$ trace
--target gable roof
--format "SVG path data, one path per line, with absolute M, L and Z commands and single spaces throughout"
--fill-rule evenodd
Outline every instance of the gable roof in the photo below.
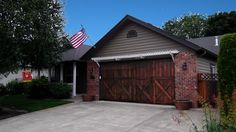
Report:
M 151 23 L 147 23 L 132 16 L 128 15 L 127 15 L 117 24 L 103 37 L 87 52 L 83 58 L 86 59 L 90 58 L 92 55 L 94 53 L 100 49 L 103 45 L 102 44 L 107 41 L 112 37 L 120 30 L 121 30 L 123 26 L 131 22 L 135 23 L 146 28 L 163 36 L 178 43 L 195 51 L 199 53 L 203 53 L 206 52 L 206 54 L 204 54 L 209 56 L 207 57 L 211 57 L 216 58 L 217 56 L 214 52 L 210 51 L 209 50 L 198 45 L 189 41 L 182 39 L 163 30 L 150 24 Z
M 207 49 L 213 53 L 217 54 L 218 56 L 219 50 L 220 39 L 222 38 L 222 34 L 221 36 L 214 36 L 204 37 L 191 39 L 187 40 L 197 45 L 206 49 Z M 218 40 L 218 46 L 216 46 L 216 37 Z
M 86 45 L 81 45 L 79 48 L 75 48 L 67 50 L 66 51 L 62 53 L 62 58 L 61 62 L 70 61 L 78 61 L 82 56 L 88 52 L 91 47 L 92 46 Z

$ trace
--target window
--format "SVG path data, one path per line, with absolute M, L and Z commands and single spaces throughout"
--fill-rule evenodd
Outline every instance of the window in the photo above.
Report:
M 137 37 L 137 32 L 134 30 L 130 30 L 129 32 L 128 30 L 127 37 L 128 38 Z
M 214 64 L 210 64 L 210 70 L 211 74 L 216 74 L 216 66 Z

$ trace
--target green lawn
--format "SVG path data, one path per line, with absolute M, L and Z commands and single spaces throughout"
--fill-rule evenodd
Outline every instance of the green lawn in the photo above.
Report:
M 40 100 L 30 99 L 23 95 L 11 95 L 7 96 L 4 96 L 0 97 L 0 106 L 11 108 L 17 109 L 20 110 L 25 110 L 29 112 L 40 110 L 61 105 L 68 103 L 70 103 L 70 101 L 66 101 L 58 99 L 42 99 Z

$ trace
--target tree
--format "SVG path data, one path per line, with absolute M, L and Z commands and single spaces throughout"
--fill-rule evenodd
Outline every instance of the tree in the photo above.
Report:
M 49 67 L 57 62 L 60 58 L 62 50 L 64 40 L 62 36 L 64 36 L 63 28 L 62 5 L 59 0 L 17 0 L 13 2 L 12 0 L 3 0 L 1 4 L 3 8 L 2 10 L 4 15 L 8 19 L 1 20 L 1 24 L 4 23 L 0 28 L 7 30 L 7 32 L 2 31 L 1 33 L 5 37 L 0 41 L 4 41 L 0 45 L 3 47 L 10 47 L 13 53 L 15 50 L 14 56 L 17 56 L 14 61 L 4 64 L 6 66 L 13 66 L 12 70 L 18 66 L 23 66 L 30 65 L 34 69 L 40 70 L 40 69 Z M 5 56 L 0 54 L 1 60 L 8 62 L 4 57 Z M 11 71 L 11 68 L 7 68 L 2 72 Z M 8 51 L 4 49 L 2 54 L 7 54 Z M 40 72 L 38 72 L 38 76 L 40 76 Z M 9 31 L 9 36 L 7 34 Z
M 219 86 L 220 96 L 223 102 L 223 106 L 221 110 L 221 119 L 225 119 L 226 120 L 222 122 L 227 124 L 226 125 L 230 123 L 236 123 L 236 119 L 231 114 L 233 110 L 232 95 L 233 89 L 236 88 L 236 68 L 235 70 L 236 64 L 236 33 L 232 33 L 234 34 L 227 34 L 222 37 L 220 44 L 220 50 L 217 63 L 219 80 Z
M 206 32 L 206 34 L 207 36 L 222 35 L 227 33 L 231 33 L 236 32 L 236 11 L 233 11 L 229 12 L 222 12 L 216 13 L 208 17 L 207 23 L 208 25 Z
M 22 14 L 19 9 L 20 2 L 18 1 L 14 1 L 14 2 L 10 0 L 9 1 L 5 0 L 1 0 L 3 1 L 0 1 L 0 75 L 2 74 L 6 75 L 10 72 L 12 72 L 16 70 L 19 66 L 20 65 L 19 60 L 19 46 L 20 46 L 18 42 L 21 41 L 20 34 L 25 31 L 24 30 L 19 21 L 20 21 Z
M 170 32 L 172 34 L 185 39 L 201 37 L 205 35 L 205 29 L 207 25 L 206 24 L 206 17 L 202 15 L 196 14 L 188 14 L 179 18 L 175 18 L 166 22 L 162 28 L 166 31 Z

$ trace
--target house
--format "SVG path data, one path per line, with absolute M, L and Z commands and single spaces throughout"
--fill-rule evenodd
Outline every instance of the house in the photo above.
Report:
M 158 104 L 174 104 L 174 100 L 190 100 L 195 108 L 197 106 L 198 86 L 198 73 L 215 73 L 218 48 L 214 45 L 209 47 L 205 41 L 216 40 L 218 45 L 218 38 L 212 37 L 187 40 L 181 39 L 162 30 L 150 24 L 128 15 L 127 15 L 116 25 L 84 55 L 81 60 L 87 60 L 87 96 L 93 97 L 96 100 L 102 100 L 119 101 Z
M 197 105 L 197 98 L 199 89 L 198 84 L 198 74 L 207 74 L 216 73 L 216 62 L 217 58 L 219 41 L 221 36 L 206 37 L 186 40 L 179 38 L 164 31 L 157 27 L 131 16 L 127 15 L 116 25 L 100 40 L 92 47 L 87 45 L 83 45 L 77 49 L 70 49 L 63 53 L 61 62 L 57 65 L 49 69 L 48 76 L 51 81 L 63 82 L 71 84 L 73 89 L 72 95 L 75 96 L 82 93 L 86 94 L 86 97 L 92 100 L 102 100 L 119 101 L 145 103 L 156 104 L 174 104 L 175 100 L 190 100 L 195 108 Z

